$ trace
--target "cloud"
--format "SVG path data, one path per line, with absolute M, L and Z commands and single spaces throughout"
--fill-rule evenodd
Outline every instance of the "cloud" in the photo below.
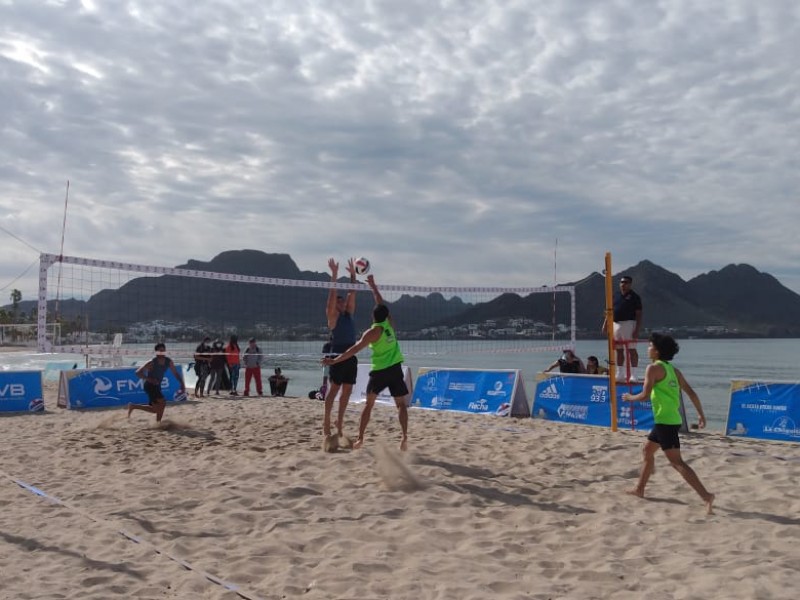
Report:
M 328 256 L 366 255 L 381 281 L 400 284 L 533 286 L 552 282 L 556 238 L 559 281 L 575 280 L 601 268 L 606 250 L 620 269 L 647 258 L 687 278 L 732 263 L 750 263 L 799 292 L 798 169 L 800 9 L 786 2 L 620 2 L 598 6 L 572 0 L 555 3 L 522 1 L 282 2 L 79 2 L 0 2 L 0 128 L 0 225 L 44 252 L 58 253 L 66 180 L 71 180 L 65 254 L 171 266 L 239 247 L 290 253 L 302 269 L 324 271 Z M 18 275 L 35 257 L 35 251 L 1 232 L 5 251 L 0 259 L 0 285 Z M 35 276 L 24 279 L 28 298 L 36 293 Z

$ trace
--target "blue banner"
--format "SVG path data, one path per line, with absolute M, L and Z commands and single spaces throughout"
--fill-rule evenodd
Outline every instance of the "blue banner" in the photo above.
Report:
M 538 376 L 534 398 L 532 416 L 536 418 L 595 426 L 611 427 L 610 383 L 608 377 L 591 375 L 553 374 L 542 373 Z M 638 393 L 643 389 L 641 384 L 630 385 L 619 382 L 616 387 L 617 395 L 617 422 L 620 429 L 651 429 L 654 421 L 650 402 L 624 402 L 620 399 L 623 393 Z
M 69 371 L 63 371 L 59 394 L 59 405 L 72 409 L 102 408 L 120 406 L 124 406 L 129 403 L 140 404 L 147 404 L 149 399 L 143 387 L 144 381 L 136 376 L 136 367 L 119 367 Z M 176 394 L 180 391 L 180 384 L 169 370 L 161 382 L 162 393 L 168 402 L 175 401 Z M 176 365 L 178 372 L 182 374 L 181 365 Z
M 800 442 L 800 383 L 786 382 L 768 382 L 732 380 L 726 431 L 727 435 L 732 436 L 783 441 Z
M 528 416 L 527 406 L 519 370 L 488 370 L 420 368 L 413 396 L 412 406 L 423 408 L 505 416 Z
M 42 371 L 0 371 L 0 412 L 34 412 L 43 411 L 45 407 L 43 397 Z

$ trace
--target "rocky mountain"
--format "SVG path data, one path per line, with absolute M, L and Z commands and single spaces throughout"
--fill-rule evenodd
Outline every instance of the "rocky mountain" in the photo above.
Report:
M 222 332 L 231 328 L 290 331 L 305 338 L 325 336 L 324 308 L 329 274 L 300 270 L 288 254 L 269 254 L 254 250 L 225 251 L 208 262 L 191 260 L 177 268 L 200 271 L 318 282 L 320 287 L 273 286 L 241 282 L 169 276 L 137 276 L 115 290 L 103 290 L 86 301 L 62 300 L 60 308 L 63 321 L 81 320 L 92 331 L 120 331 L 136 322 L 196 323 Z M 800 337 L 800 296 L 781 285 L 777 279 L 748 265 L 729 265 L 686 281 L 647 259 L 614 275 L 613 291 L 616 295 L 621 272 L 633 276 L 633 288 L 643 297 L 645 330 L 675 329 L 702 335 L 705 330 L 716 334 L 782 337 Z M 392 303 L 392 312 L 407 333 L 435 327 L 456 327 L 489 321 L 505 322 L 514 318 L 533 318 L 549 324 L 553 321 L 554 296 L 535 294 L 524 297 L 509 293 L 476 305 L 435 293 L 426 295 L 404 295 Z M 576 287 L 577 324 L 581 338 L 598 335 L 604 315 L 605 283 L 602 274 L 594 273 L 579 281 L 567 284 Z M 359 292 L 357 316 L 359 328 L 368 326 L 372 299 L 369 292 Z M 559 293 L 555 299 L 556 322 L 567 322 L 570 308 L 567 296 Z M 28 313 L 36 306 L 34 301 L 23 301 L 18 308 Z M 55 303 L 50 302 L 47 309 L 52 313 Z

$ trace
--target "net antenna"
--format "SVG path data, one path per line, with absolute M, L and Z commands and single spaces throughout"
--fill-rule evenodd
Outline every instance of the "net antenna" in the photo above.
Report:
M 65 233 L 67 216 L 69 189 L 70 182 L 67 179 L 64 205 L 64 209 L 60 245 L 59 259 L 63 257 L 65 238 Z M 62 276 L 62 265 L 59 260 L 59 265 L 55 303 L 55 320 L 57 323 L 60 319 L 60 295 Z
M 554 258 L 554 266 L 553 289 L 554 289 L 552 303 L 552 340 L 555 341 L 556 321 L 556 294 L 555 289 L 557 285 L 557 254 L 558 238 L 555 239 L 554 252 L 553 254 Z

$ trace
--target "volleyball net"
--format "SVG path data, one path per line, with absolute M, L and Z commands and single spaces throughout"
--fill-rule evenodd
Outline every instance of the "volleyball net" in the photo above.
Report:
M 327 274 L 304 272 L 302 280 L 134 264 L 42 253 L 40 260 L 39 294 L 37 309 L 37 344 L 40 351 L 90 355 L 150 356 L 155 342 L 166 342 L 170 354 L 190 356 L 196 345 L 205 337 L 226 341 L 232 335 L 237 335 L 243 348 L 250 337 L 256 338 L 263 353 L 285 356 L 318 356 L 329 336 L 325 308 L 332 284 L 338 295 L 356 292 L 355 320 L 359 331 L 369 328 L 374 301 L 366 283 L 341 280 L 334 285 Z M 567 347 L 574 348 L 576 335 L 575 289 L 571 286 L 535 287 L 433 287 L 385 284 L 379 281 L 379 288 L 390 312 L 405 355 L 441 354 L 490 351 L 503 352 L 560 351 Z

